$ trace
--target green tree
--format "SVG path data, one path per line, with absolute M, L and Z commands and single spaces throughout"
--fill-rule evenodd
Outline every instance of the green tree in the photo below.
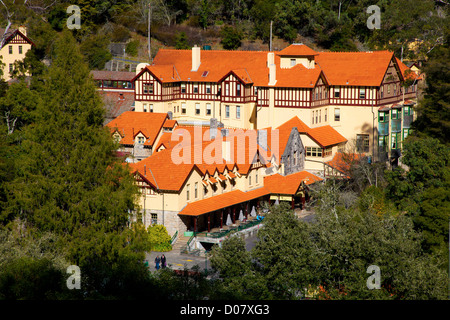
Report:
M 112 54 L 109 52 L 108 48 L 109 40 L 102 35 L 95 35 L 97 36 L 92 36 L 83 41 L 80 48 L 86 59 L 91 69 L 96 69 L 100 70 L 104 68 L 105 64 L 112 58 Z
M 131 250 L 130 243 L 133 239 L 127 226 L 130 212 L 134 209 L 137 191 L 129 171 L 114 155 L 116 144 L 103 126 L 104 109 L 89 72 L 76 43 L 69 31 L 65 31 L 56 41 L 52 63 L 44 77 L 45 84 L 38 92 L 43 99 L 36 108 L 35 122 L 23 129 L 24 139 L 17 149 L 15 178 L 7 187 L 9 195 L 7 213 L 9 217 L 18 217 L 42 231 L 48 231 L 56 234 L 59 238 L 58 244 L 66 249 L 68 260 L 83 269 L 87 277 L 87 293 L 98 285 L 105 289 L 113 278 L 106 275 L 122 270 L 125 265 L 142 265 L 141 272 L 145 272 L 142 261 L 144 257 L 143 252 Z
M 189 49 L 190 47 L 188 43 L 188 40 L 185 32 L 181 32 L 177 34 L 176 39 L 175 48 L 178 49 Z
M 222 29 L 221 34 L 222 38 L 221 43 L 224 49 L 229 50 L 235 50 L 241 46 L 242 35 L 238 30 L 234 28 L 229 26 L 226 26 Z

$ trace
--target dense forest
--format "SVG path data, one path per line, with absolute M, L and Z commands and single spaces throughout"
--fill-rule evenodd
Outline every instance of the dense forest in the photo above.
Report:
M 450 192 L 450 104 L 450 63 L 448 5 L 442 1 L 377 1 L 382 13 L 381 30 L 369 30 L 366 26 L 368 1 L 236 1 L 207 0 L 199 1 L 101 1 L 37 1 L 1 1 L 2 26 L 25 24 L 35 45 L 23 62 L 16 64 L 14 73 L 18 80 L 12 84 L 0 82 L 0 299 L 301 299 L 307 296 L 322 299 L 446 299 L 448 295 Z M 111 57 L 107 47 L 110 42 L 137 42 L 145 49 L 149 2 L 152 9 L 152 41 L 159 46 L 188 47 L 193 44 L 213 44 L 232 49 L 250 49 L 250 44 L 260 42 L 267 48 L 271 20 L 275 37 L 287 42 L 302 41 L 325 50 L 356 50 L 360 48 L 388 48 L 403 56 L 423 60 L 426 83 L 423 96 L 416 109 L 418 116 L 413 125 L 414 131 L 403 144 L 403 162 L 410 169 L 390 168 L 380 163 L 369 163 L 363 160 L 351 162 L 348 182 L 329 180 L 315 188 L 311 205 L 316 212 L 316 224 L 307 224 L 295 218 L 290 210 L 283 205 L 272 207 L 265 226 L 258 235 L 258 245 L 249 253 L 239 237 L 230 237 L 221 248 L 214 248 L 210 257 L 216 276 L 177 274 L 167 269 L 151 274 L 144 263 L 144 253 L 167 241 L 165 228 L 144 230 L 140 224 L 129 224 L 129 215 L 134 210 L 138 191 L 129 173 L 114 152 L 117 146 L 103 126 L 105 111 L 89 73 L 91 69 L 102 68 Z M 82 290 L 69 290 L 66 285 L 66 267 L 77 264 L 82 270 Z M 370 264 L 381 267 L 382 290 L 366 290 L 367 268 Z M 68 4 L 78 4 L 81 9 L 81 29 L 68 30 L 65 26 Z

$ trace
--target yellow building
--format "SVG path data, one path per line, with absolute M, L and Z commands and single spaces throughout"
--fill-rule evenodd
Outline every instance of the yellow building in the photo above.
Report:
M 2 41 L 3 39 L 2 45 L 0 51 L 0 56 L 2 57 L 3 69 L 3 79 L 8 82 L 11 78 L 11 74 L 14 69 L 14 64 L 16 61 L 20 61 L 24 59 L 27 51 L 30 50 L 33 43 L 27 36 L 26 27 L 20 27 L 17 29 L 11 29 L 5 34 L 5 29 L 0 29 L 0 34 L 3 35 Z
M 188 50 L 175 50 L 161 49 L 156 56 L 152 65 L 139 65 L 135 79 L 135 112 L 173 112 L 173 118 L 180 123 L 194 121 L 208 123 L 210 118 L 215 118 L 227 128 L 259 129 L 268 127 L 275 128 L 296 116 L 312 129 L 329 125 L 339 132 L 359 152 L 369 154 L 375 159 L 384 159 L 384 153 L 394 157 L 402 141 L 392 134 L 410 127 L 393 128 L 389 131 L 387 140 L 379 133 L 378 110 L 389 108 L 399 105 L 403 108 L 404 102 L 415 104 L 418 78 L 414 73 L 406 75 L 409 68 L 388 51 L 360 52 L 317 52 L 302 44 L 293 44 L 278 52 L 256 51 L 233 51 L 201 50 L 198 46 Z M 408 87 L 404 87 L 405 77 L 413 77 L 415 81 Z M 408 106 L 408 116 L 412 109 Z

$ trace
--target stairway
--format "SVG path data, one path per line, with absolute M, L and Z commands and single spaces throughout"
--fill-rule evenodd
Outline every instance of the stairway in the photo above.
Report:
M 172 251 L 178 252 L 179 253 L 181 249 L 185 249 L 188 241 L 189 241 L 190 237 L 187 237 L 182 234 L 181 233 L 178 237 L 177 241 L 175 243 L 172 247 Z

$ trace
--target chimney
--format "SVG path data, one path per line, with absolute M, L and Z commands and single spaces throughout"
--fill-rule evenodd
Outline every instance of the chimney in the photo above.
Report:
M 210 135 L 210 140 L 214 140 L 217 135 L 217 119 L 215 118 L 211 118 L 210 121 L 210 131 L 209 129 Z
M 267 141 L 267 130 L 265 129 L 261 129 L 263 130 L 258 130 L 257 133 L 258 145 L 260 146 L 266 151 L 268 150 Z
M 200 47 L 196 47 L 198 46 L 196 44 L 192 49 L 192 70 L 190 71 L 197 71 L 201 63 L 200 58 Z
M 276 66 L 275 64 L 271 64 L 270 66 L 269 64 L 269 81 L 268 85 L 273 86 L 275 85 L 277 81 L 276 78 Z
M 267 67 L 271 67 L 269 66 L 275 63 L 274 60 L 274 52 L 268 52 L 267 59 Z
M 230 141 L 224 140 L 222 142 L 222 157 L 226 162 L 230 162 L 231 160 L 230 151 Z
M 172 111 L 169 111 L 167 112 L 169 120 L 172 120 L 173 119 L 173 115 Z
M 227 137 L 228 135 L 229 129 L 221 129 L 222 138 L 223 137 Z
M 27 30 L 25 26 L 21 26 L 17 29 L 25 36 L 27 36 Z

